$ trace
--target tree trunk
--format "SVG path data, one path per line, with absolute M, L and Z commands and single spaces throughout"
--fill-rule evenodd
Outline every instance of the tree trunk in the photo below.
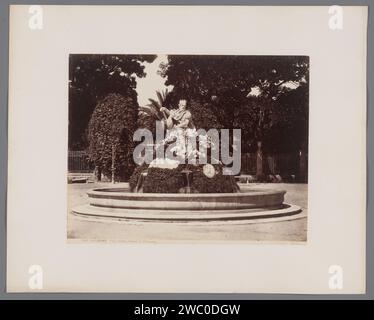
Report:
M 100 166 L 96 166 L 95 169 L 96 178 L 99 183 L 101 180 L 101 172 L 102 174 Z
M 113 143 L 112 148 L 112 159 L 111 174 L 112 172 L 111 182 L 114 183 L 115 181 L 115 146 Z
M 263 177 L 263 161 L 262 144 L 260 140 L 257 144 L 258 148 L 257 152 L 256 153 L 256 175 L 257 179 L 262 179 Z
M 302 148 L 299 153 L 299 176 L 300 182 L 306 182 L 307 180 L 307 156 L 305 151 L 304 148 Z

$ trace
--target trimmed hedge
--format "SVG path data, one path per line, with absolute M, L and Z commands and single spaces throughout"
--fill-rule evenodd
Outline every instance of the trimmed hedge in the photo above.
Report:
M 190 168 L 193 172 L 193 176 L 192 187 L 194 189 L 199 193 L 229 193 L 238 192 L 239 188 L 233 176 L 223 175 L 222 171 L 223 167 L 222 165 L 214 165 L 216 171 L 216 175 L 211 178 L 207 177 L 203 172 L 203 166 L 201 165 L 199 166 L 193 166 Z
M 148 166 L 149 165 L 143 164 L 141 165 L 136 167 L 129 179 L 129 181 L 130 191 L 133 192 L 135 191 L 139 177 L 142 172 L 147 170 Z
M 145 165 L 137 167 L 130 179 L 130 187 L 133 192 L 135 190 L 140 173 L 147 169 L 147 175 L 144 180 L 143 187 L 143 193 L 179 193 L 181 188 L 185 187 L 185 178 L 182 172 L 183 169 L 188 169 L 192 171 L 192 182 L 191 184 L 192 192 L 203 193 L 228 193 L 237 192 L 239 188 L 233 176 L 223 175 L 222 171 L 223 167 L 222 165 L 214 165 L 217 174 L 211 178 L 206 177 L 203 172 L 203 165 L 193 166 L 195 165 L 180 165 L 174 169 L 153 168 L 149 168 Z
M 148 168 L 147 175 L 144 182 L 143 187 L 143 193 L 178 193 L 181 188 L 184 187 L 184 182 L 183 175 L 181 172 L 183 168 L 182 166 L 177 166 L 179 167 L 174 169 L 152 168 Z

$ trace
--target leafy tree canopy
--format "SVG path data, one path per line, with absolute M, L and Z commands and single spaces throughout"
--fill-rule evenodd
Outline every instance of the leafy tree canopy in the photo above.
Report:
M 112 165 L 114 160 L 115 177 L 119 180 L 128 178 L 132 173 L 134 166 L 132 158 L 132 152 L 134 147 L 133 140 L 133 134 L 136 129 L 137 105 L 132 98 L 126 97 L 119 94 L 110 94 L 100 101 L 93 112 L 88 128 L 89 150 L 88 148 L 90 160 L 94 162 L 95 166 L 99 167 L 105 176 L 111 176 L 112 172 Z
M 134 101 L 137 101 L 136 86 L 136 77 L 145 77 L 144 67 L 143 62 L 152 62 L 157 57 L 154 55 L 114 55 L 100 54 L 96 55 L 78 54 L 74 54 L 69 56 L 69 149 L 84 149 L 87 145 L 87 128 L 88 122 L 97 103 L 106 96 L 111 93 L 117 93 L 130 98 Z
M 309 58 L 304 56 L 199 56 L 169 55 L 168 62 L 160 65 L 160 73 L 165 79 L 165 85 L 174 85 L 173 89 L 165 101 L 166 105 L 175 107 L 181 97 L 200 102 L 211 110 L 220 124 L 226 128 L 242 128 L 243 141 L 249 141 L 248 145 L 241 146 L 244 152 L 251 148 L 255 141 L 262 140 L 270 152 L 286 151 L 291 148 L 296 150 L 307 138 L 309 65 Z
M 101 99 L 108 94 L 113 92 L 128 96 L 135 98 L 137 93 L 133 90 L 136 88 L 136 77 L 145 77 L 143 62 L 151 62 L 157 57 L 153 55 L 95 55 L 77 54 L 70 56 L 69 77 L 70 89 L 84 92 L 93 98 L 97 101 Z
M 168 55 L 168 63 L 160 65 L 160 74 L 166 78 L 165 84 L 175 86 L 174 91 L 178 91 L 178 95 L 184 95 L 195 98 L 210 99 L 215 96 L 219 98 L 227 92 L 235 93 L 243 98 L 246 97 L 253 87 L 258 87 L 264 97 L 276 97 L 285 90 L 283 84 L 289 82 L 298 83 L 304 81 L 308 81 L 308 72 L 309 68 L 308 57 L 302 56 L 198 56 Z

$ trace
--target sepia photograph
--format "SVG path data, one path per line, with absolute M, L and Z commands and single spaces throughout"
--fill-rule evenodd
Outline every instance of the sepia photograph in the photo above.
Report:
M 367 48 L 366 44 L 368 8 L 362 6 L 201 6 L 13 5 L 9 11 L 9 44 L 8 145 L 6 239 L 6 292 L 104 293 L 293 294 L 360 294 L 366 292 L 366 164 Z
M 307 238 L 309 74 L 309 56 L 180 55 L 70 54 L 69 59 L 68 198 L 68 239 L 76 241 L 128 241 L 132 242 L 185 241 L 292 241 L 305 242 Z

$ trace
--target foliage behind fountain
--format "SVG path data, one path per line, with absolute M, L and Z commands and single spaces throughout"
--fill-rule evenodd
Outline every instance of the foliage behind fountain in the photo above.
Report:
M 210 178 L 204 175 L 203 170 L 203 165 L 193 165 L 189 164 L 185 165 L 181 165 L 174 169 L 154 168 L 150 168 L 146 165 L 144 165 L 137 167 L 130 179 L 130 187 L 133 192 L 136 191 L 138 181 L 141 174 L 146 172 L 146 176 L 144 178 L 142 192 L 145 193 L 179 193 L 183 187 L 186 187 L 186 178 L 182 171 L 186 169 L 191 171 L 192 175 L 191 184 L 191 192 L 196 193 L 229 193 L 238 192 L 239 188 L 233 176 L 223 175 L 222 172 L 223 165 L 213 165 L 216 171 L 214 177 Z

